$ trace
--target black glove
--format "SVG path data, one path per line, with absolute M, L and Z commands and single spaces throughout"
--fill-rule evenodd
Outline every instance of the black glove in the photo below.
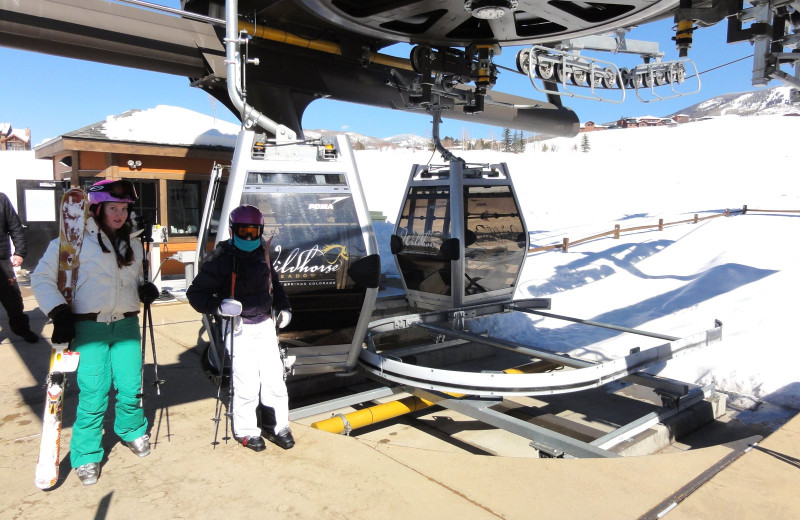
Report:
M 159 297 L 160 293 L 156 285 L 151 282 L 147 282 L 138 287 L 138 293 L 140 301 L 144 304 L 147 305 L 151 304 Z
M 53 331 L 51 339 L 52 343 L 69 343 L 75 336 L 75 328 L 73 315 L 68 305 L 64 304 L 57 307 L 49 313 L 53 323 Z

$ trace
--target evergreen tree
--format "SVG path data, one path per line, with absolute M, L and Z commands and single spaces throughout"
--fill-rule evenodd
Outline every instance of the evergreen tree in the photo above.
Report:
M 591 147 L 590 145 L 589 138 L 587 134 L 584 134 L 581 141 L 581 151 L 585 153 L 589 151 Z
M 503 150 L 507 152 L 511 150 L 512 141 L 510 128 L 503 128 Z

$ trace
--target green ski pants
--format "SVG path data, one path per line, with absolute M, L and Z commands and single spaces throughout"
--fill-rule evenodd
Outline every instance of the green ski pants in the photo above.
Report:
M 71 466 L 75 468 L 88 463 L 102 461 L 104 453 L 102 446 L 103 422 L 107 407 L 112 382 L 117 391 L 115 410 L 114 432 L 124 441 L 132 441 L 144 435 L 148 426 L 137 396 L 141 383 L 141 339 L 138 317 L 131 317 L 110 323 L 86 321 L 76 322 L 76 335 L 71 348 L 81 354 L 77 372 L 77 381 L 79 389 L 79 396 L 75 422 L 73 426 L 70 448 Z

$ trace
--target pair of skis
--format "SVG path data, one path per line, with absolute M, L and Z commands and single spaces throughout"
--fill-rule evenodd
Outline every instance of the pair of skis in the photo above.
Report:
M 66 386 L 66 373 L 77 370 L 79 353 L 70 351 L 68 344 L 59 344 L 52 347 L 49 372 L 46 383 L 47 390 L 39 455 L 35 475 L 35 485 L 41 489 L 49 489 L 56 485 L 59 473 L 60 449 L 63 403 Z M 63 194 L 60 210 L 59 253 L 57 287 L 71 308 L 78 276 L 79 258 L 83 240 L 85 224 L 88 217 L 88 201 L 85 193 L 79 189 L 72 189 Z

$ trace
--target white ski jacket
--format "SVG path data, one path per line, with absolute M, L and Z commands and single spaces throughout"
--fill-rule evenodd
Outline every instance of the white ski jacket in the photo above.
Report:
M 142 260 L 144 256 L 140 238 L 132 236 L 130 242 L 134 252 L 134 260 L 131 265 L 118 268 L 114 252 L 104 253 L 98 241 L 98 234 L 102 234 L 104 243 L 108 249 L 111 243 L 107 236 L 100 231 L 94 218 L 87 219 L 83 242 L 79 257 L 79 268 L 72 310 L 73 314 L 84 314 L 97 313 L 96 321 L 108 323 L 122 319 L 125 314 L 139 311 L 138 287 L 143 283 Z M 31 286 L 40 308 L 46 315 L 57 306 L 67 303 L 57 286 L 59 247 L 59 239 L 53 239 L 31 275 Z

